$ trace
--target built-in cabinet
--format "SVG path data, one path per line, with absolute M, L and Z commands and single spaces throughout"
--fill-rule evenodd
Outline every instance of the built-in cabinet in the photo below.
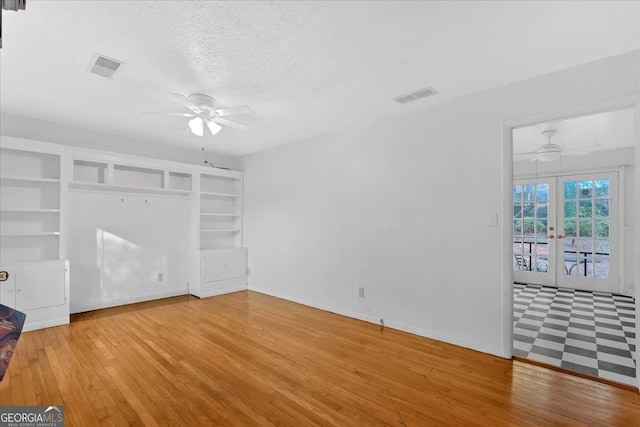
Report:
M 3 265 L 2 269 L 8 273 L 7 280 L 0 283 L 0 303 L 24 312 L 26 316 L 24 331 L 37 329 L 69 323 L 69 299 L 68 260 L 50 261 Z
M 29 330 L 69 323 L 69 301 L 68 262 L 63 259 L 61 226 L 62 198 L 61 184 L 63 179 L 61 155 L 2 147 L 0 151 L 0 270 L 8 272 L 8 279 L 0 283 L 0 304 L 11 306 L 27 314 L 24 330 Z
M 243 247 L 243 174 L 235 171 L 213 170 L 200 174 L 199 185 L 199 245 L 200 253 L 195 263 L 200 271 L 200 276 L 190 288 L 191 293 L 199 297 L 205 297 L 247 288 L 247 249 Z
M 194 295 L 202 298 L 215 295 L 246 289 L 247 285 L 247 248 L 238 247 L 240 248 L 220 249 L 207 250 L 201 251 L 199 260 L 200 274 L 199 280 L 191 287 L 190 292 Z
M 69 322 L 71 292 L 69 271 L 75 267 L 65 257 L 77 225 L 65 220 L 70 214 L 66 211 L 72 199 L 76 204 L 84 192 L 110 194 L 110 200 L 116 192 L 118 200 L 128 206 L 146 202 L 146 195 L 186 199 L 191 221 L 182 221 L 178 224 L 167 224 L 168 227 L 181 227 L 193 243 L 187 259 L 194 261 L 184 266 L 190 279 L 181 284 L 193 295 L 205 297 L 247 288 L 247 249 L 243 245 L 243 173 L 235 171 L 134 157 L 7 137 L 3 136 L 0 154 L 0 269 L 9 272 L 9 280 L 0 283 L 0 303 L 14 307 L 27 313 L 25 331 Z M 134 241 L 123 245 L 129 251 L 137 251 Z M 101 268 L 94 265 L 78 265 L 82 269 Z M 163 272 L 156 273 L 160 282 L 166 280 Z M 178 267 L 169 265 L 168 272 Z M 97 264 L 105 261 L 98 257 Z

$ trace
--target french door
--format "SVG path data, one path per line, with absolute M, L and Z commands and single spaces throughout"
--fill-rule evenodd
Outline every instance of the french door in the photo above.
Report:
M 618 208 L 618 173 L 606 173 L 571 175 L 543 178 L 516 180 L 513 186 L 513 255 L 514 279 L 521 282 L 594 291 L 619 292 L 619 231 Z

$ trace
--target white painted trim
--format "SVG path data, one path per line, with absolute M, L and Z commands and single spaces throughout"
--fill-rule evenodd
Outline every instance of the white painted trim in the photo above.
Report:
M 25 323 L 24 327 L 23 332 L 27 332 L 45 328 L 53 327 L 58 326 L 65 325 L 70 323 L 70 317 L 68 314 L 67 316 L 39 321 L 29 323 L 29 322 Z
M 640 92 L 636 92 L 625 96 L 615 97 L 591 103 L 578 105 L 568 108 L 515 118 L 504 121 L 503 124 L 512 129 L 539 124 L 551 121 L 556 121 L 602 113 L 604 112 L 621 110 L 629 108 L 634 108 L 640 99 Z
M 112 152 L 58 144 L 0 135 L 0 147 L 25 151 L 33 151 L 50 154 L 63 155 L 67 155 L 72 158 L 89 161 L 107 163 L 114 163 L 137 167 L 142 167 L 154 169 L 168 169 L 174 172 L 188 173 L 192 174 L 199 173 L 220 176 L 239 178 L 243 176 L 243 172 L 230 170 L 220 169 L 186 163 L 157 159 Z
M 440 333 L 430 330 L 423 329 L 416 326 L 410 325 L 404 322 L 385 319 L 385 327 L 401 331 L 431 339 L 500 357 L 502 357 L 501 349 L 488 346 L 474 341 L 462 339 L 458 337 Z M 249 290 L 318 309 L 374 324 L 379 325 L 380 316 L 376 316 L 369 314 L 361 313 L 343 309 L 335 306 L 317 303 L 313 301 L 276 292 L 262 288 L 249 285 Z
M 239 285 L 231 287 L 213 291 L 201 293 L 200 295 L 193 295 L 199 298 L 204 298 L 221 295 L 240 291 L 244 291 L 248 290 L 248 288 L 246 284 L 242 285 Z
M 640 256 L 640 173 L 639 169 L 640 165 L 640 100 L 636 100 L 635 107 L 635 128 L 636 148 L 635 159 L 636 191 L 636 228 L 635 251 L 635 258 L 637 261 Z M 636 312 L 635 316 L 636 324 L 636 385 L 640 393 L 640 364 L 638 361 L 639 348 L 637 344 L 640 337 L 640 267 L 636 261 L 635 274 L 635 292 Z
M 555 172 L 551 172 L 542 174 L 534 175 L 530 174 L 522 175 L 514 175 L 513 179 L 528 179 L 543 178 L 562 177 L 566 177 L 576 175 L 592 174 L 601 173 L 620 173 L 624 167 L 633 166 L 631 165 L 621 165 L 617 167 L 601 168 L 590 168 L 570 170 L 565 170 L 561 173 Z
M 512 255 L 513 249 L 512 209 L 513 203 L 513 135 L 512 128 L 502 123 L 502 181 L 503 185 L 502 198 L 502 218 L 501 239 L 503 248 L 502 255 L 502 278 L 503 282 L 502 297 L 502 314 L 503 328 L 502 357 L 511 359 L 513 355 L 513 283 L 514 279 Z
M 625 281 L 626 277 L 625 272 L 625 264 L 626 256 L 625 245 L 626 241 L 625 236 L 625 226 L 626 220 L 625 216 L 626 202 L 626 183 L 625 170 L 626 166 L 621 166 L 618 171 L 618 193 L 617 197 L 618 203 L 618 250 L 619 254 L 618 267 L 619 270 L 618 275 L 619 279 L 618 294 L 624 294 L 625 287 Z
M 510 221 L 505 220 L 509 217 L 510 211 L 505 212 L 504 206 L 510 204 L 512 197 L 513 165 L 512 149 L 512 132 L 515 128 L 599 113 L 629 108 L 634 108 L 636 117 L 635 124 L 636 152 L 635 156 L 636 172 L 636 190 L 638 194 L 636 208 L 636 224 L 637 224 L 635 249 L 636 257 L 640 252 L 640 192 L 640 173 L 636 170 L 640 165 L 640 91 L 628 95 L 607 99 L 596 102 L 574 106 L 570 108 L 552 111 L 503 121 L 502 125 L 503 129 L 502 148 L 503 206 L 504 221 L 502 225 L 503 281 L 503 298 L 508 295 L 512 295 L 513 284 L 512 277 L 507 271 L 512 269 L 511 257 L 512 245 L 512 229 Z M 513 326 L 512 321 L 512 301 L 507 304 L 503 300 L 503 351 L 504 357 L 512 357 Z M 636 311 L 636 337 L 640 336 L 640 279 L 638 275 L 640 269 L 636 263 L 636 287 L 635 291 Z M 636 371 L 637 386 L 640 392 L 640 364 L 636 364 Z M 507 356 L 509 349 L 511 354 Z
M 149 295 L 141 297 L 111 300 L 98 303 L 92 303 L 80 305 L 81 306 L 75 308 L 72 314 L 115 307 L 125 305 L 138 303 L 173 297 L 188 294 L 188 288 L 187 287 L 174 291 L 164 292 L 153 295 Z

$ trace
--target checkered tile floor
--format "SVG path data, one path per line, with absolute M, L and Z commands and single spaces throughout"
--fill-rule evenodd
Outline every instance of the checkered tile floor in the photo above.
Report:
M 520 356 L 629 385 L 636 386 L 636 367 L 635 304 L 633 298 L 605 293 L 581 291 L 563 288 L 546 287 L 535 285 L 514 284 L 514 354 Z

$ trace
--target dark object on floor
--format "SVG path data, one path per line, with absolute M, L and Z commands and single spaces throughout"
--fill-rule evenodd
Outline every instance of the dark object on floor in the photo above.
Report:
M 25 314 L 10 307 L 0 304 L 0 381 L 2 381 L 7 370 L 22 330 L 26 316 Z

